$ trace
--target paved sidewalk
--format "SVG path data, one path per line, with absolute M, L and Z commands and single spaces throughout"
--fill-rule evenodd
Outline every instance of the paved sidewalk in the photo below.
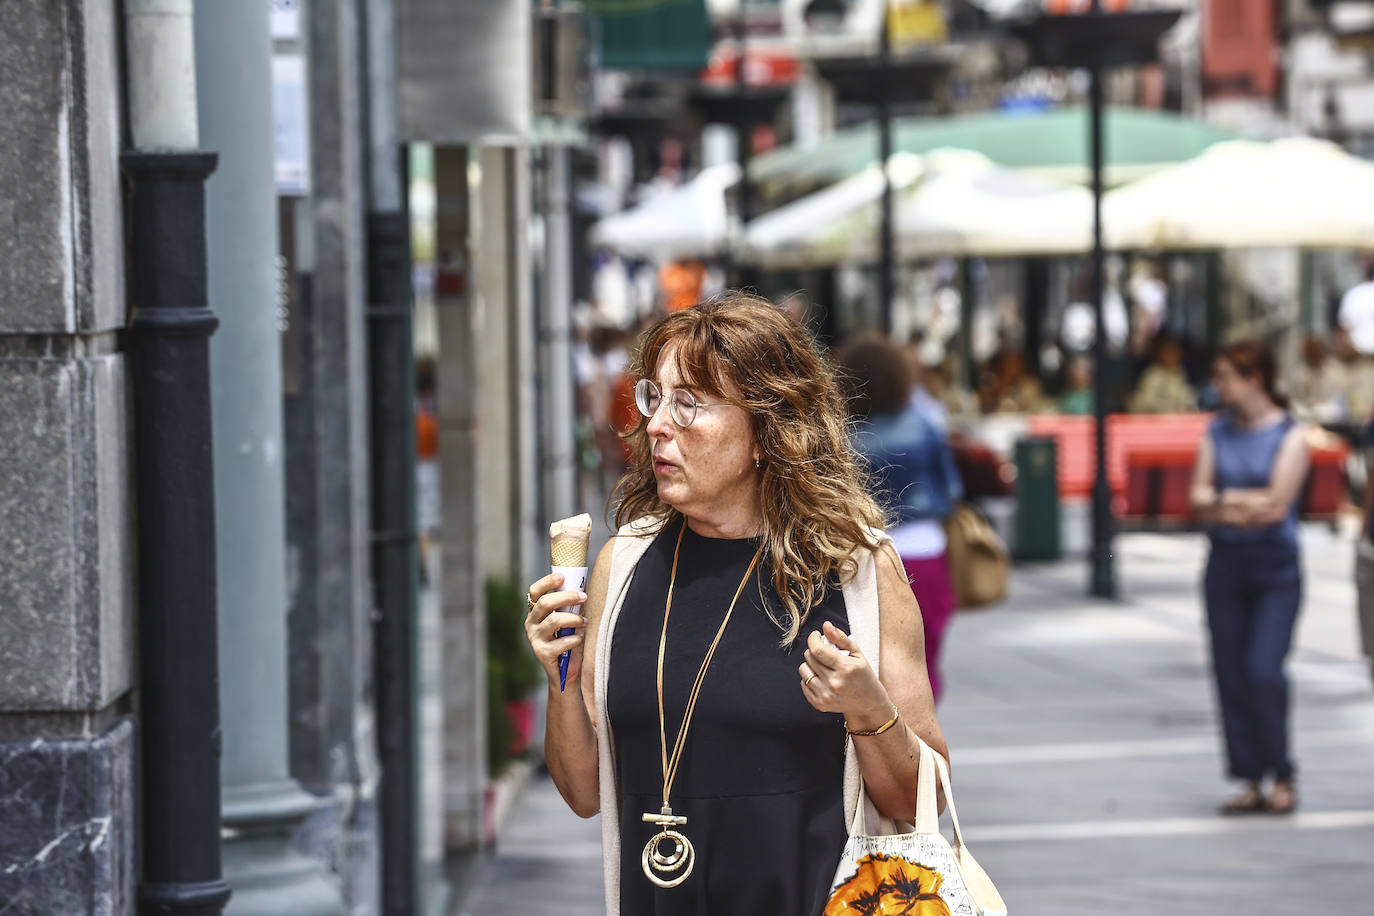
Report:
M 1198 535 L 1131 534 L 1117 541 L 1123 603 L 1107 604 L 1085 598 L 1086 564 L 1080 561 L 1016 568 L 1011 601 L 996 610 L 959 615 L 950 632 L 945 663 L 950 692 L 939 712 L 951 745 L 960 812 L 970 846 L 999 885 L 1014 916 L 1180 916 L 1374 912 L 1374 699 L 1366 665 L 1358 658 L 1350 543 L 1315 525 L 1304 530 L 1308 594 L 1290 667 L 1294 688 L 1293 729 L 1300 774 L 1301 811 L 1290 818 L 1223 819 L 1213 812 L 1226 793 L 1197 589 L 1206 544 Z M 518 804 L 496 851 L 482 866 L 475 893 L 461 913 L 601 914 L 598 822 L 575 818 L 545 777 L 534 781 Z

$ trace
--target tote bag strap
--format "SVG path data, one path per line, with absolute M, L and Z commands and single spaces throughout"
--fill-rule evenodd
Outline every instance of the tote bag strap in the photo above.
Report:
M 918 736 L 915 736 L 919 746 L 915 832 L 919 834 L 935 834 L 940 833 L 936 785 L 943 790 L 953 829 L 954 840 L 953 845 L 956 850 L 965 846 L 955 804 L 948 769 L 943 758 Z M 858 805 L 850 826 L 850 836 L 868 836 L 865 805 Z M 861 791 L 865 789 L 860 776 Z

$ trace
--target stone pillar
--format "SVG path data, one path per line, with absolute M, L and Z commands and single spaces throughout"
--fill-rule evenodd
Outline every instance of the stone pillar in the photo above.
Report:
M 526 579 L 547 563 L 546 531 L 541 534 L 542 510 L 539 500 L 538 445 L 533 364 L 536 348 L 530 265 L 525 229 L 530 206 L 527 150 L 490 147 L 478 151 L 479 181 L 475 202 L 478 212 L 471 237 L 474 254 L 472 277 L 478 292 L 479 382 L 482 422 L 480 473 L 483 491 L 491 496 L 482 504 L 483 568 L 488 574 Z
M 550 521 L 584 511 L 599 514 L 596 507 L 581 507 L 577 486 L 576 385 L 572 362 L 572 322 L 573 276 L 570 150 L 559 145 L 544 149 L 546 176 L 544 209 L 545 255 L 543 319 L 539 335 L 540 346 L 539 359 L 542 374 L 545 424 L 540 433 L 544 437 L 541 458 L 544 477 L 544 512 Z
M 360 27 L 356 2 L 301 4 L 309 112 L 309 196 L 283 204 L 295 235 L 289 257 L 295 268 L 297 310 L 291 315 L 297 385 L 283 394 L 286 444 L 289 640 L 291 656 L 290 772 L 322 803 L 297 839 L 310 854 L 324 859 L 338 873 L 349 912 L 379 913 L 379 860 L 376 799 L 377 773 L 372 695 L 371 588 L 368 529 L 369 487 L 365 305 L 365 192 L 359 88 Z
M 471 154 L 477 165 L 470 212 L 472 219 L 468 241 L 471 256 L 467 274 L 474 291 L 473 330 L 477 337 L 475 386 L 481 420 L 481 434 L 477 442 L 479 461 L 477 472 L 484 497 L 481 503 L 481 568 L 486 575 L 512 575 L 519 555 L 519 512 L 515 491 L 518 474 L 515 447 L 516 436 L 511 381 L 514 374 L 511 355 L 512 252 L 509 205 L 510 158 L 507 150 L 496 148 L 473 148 Z
M 121 115 L 117 11 L 115 3 L 57 3 L 28 0 L 6 6 L 0 43 L 0 115 L 7 137 L 0 151 L 0 323 L 0 505 L 0 902 L 38 913 L 125 915 L 135 907 L 135 733 L 131 721 L 135 630 L 126 360 L 118 332 L 125 322 L 119 155 Z
M 273 130 L 268 6 L 260 3 L 229 4 L 200 0 L 195 17 L 197 81 L 202 143 L 220 152 L 220 167 L 207 186 L 207 239 L 210 304 L 222 321 L 211 345 L 219 584 L 225 876 L 235 892 L 226 912 L 245 914 L 322 914 L 343 912 L 338 891 L 322 865 L 294 850 L 293 835 L 318 803 L 289 774 L 287 644 L 280 351 L 276 288 L 277 223 L 273 153 Z
M 482 545 L 500 542 L 483 529 L 485 492 L 479 484 L 478 428 L 480 376 L 479 298 L 473 280 L 471 249 L 473 203 L 468 184 L 469 156 L 464 147 L 436 146 L 433 154 L 436 209 L 435 241 L 437 266 L 436 297 L 439 337 L 437 409 L 439 426 L 442 498 L 442 585 L 444 658 L 445 804 L 445 845 L 452 850 L 471 850 L 482 844 L 487 752 L 485 633 Z

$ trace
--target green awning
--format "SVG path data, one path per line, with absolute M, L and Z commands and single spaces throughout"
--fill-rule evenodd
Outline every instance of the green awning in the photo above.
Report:
M 615 70 L 698 72 L 707 65 L 711 48 L 711 31 L 705 0 L 588 0 L 585 7 L 589 12 L 600 68 Z
M 1029 170 L 1070 181 L 1085 181 L 1088 165 L 1088 123 L 1086 107 L 1068 107 L 1037 113 L 996 112 L 933 118 L 898 118 L 894 123 L 893 150 L 921 154 L 937 148 L 974 149 L 1006 168 Z M 1200 121 L 1156 110 L 1109 106 L 1104 125 L 1104 156 L 1110 185 L 1195 156 L 1214 143 L 1236 137 L 1232 133 Z M 877 161 L 877 126 L 871 122 L 844 129 L 813 145 L 785 147 L 753 158 L 750 164 L 750 177 L 755 181 L 810 186 L 826 184 L 856 173 Z

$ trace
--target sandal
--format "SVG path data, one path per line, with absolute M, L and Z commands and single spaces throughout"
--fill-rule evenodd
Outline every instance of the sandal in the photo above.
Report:
M 1240 793 L 1222 805 L 1220 809 L 1221 814 L 1231 816 L 1259 813 L 1272 810 L 1270 804 L 1261 791 L 1258 783 L 1251 783 Z
M 1290 781 L 1276 781 L 1266 805 L 1266 811 L 1271 814 L 1284 815 L 1293 813 L 1297 806 L 1297 796 L 1294 784 Z

